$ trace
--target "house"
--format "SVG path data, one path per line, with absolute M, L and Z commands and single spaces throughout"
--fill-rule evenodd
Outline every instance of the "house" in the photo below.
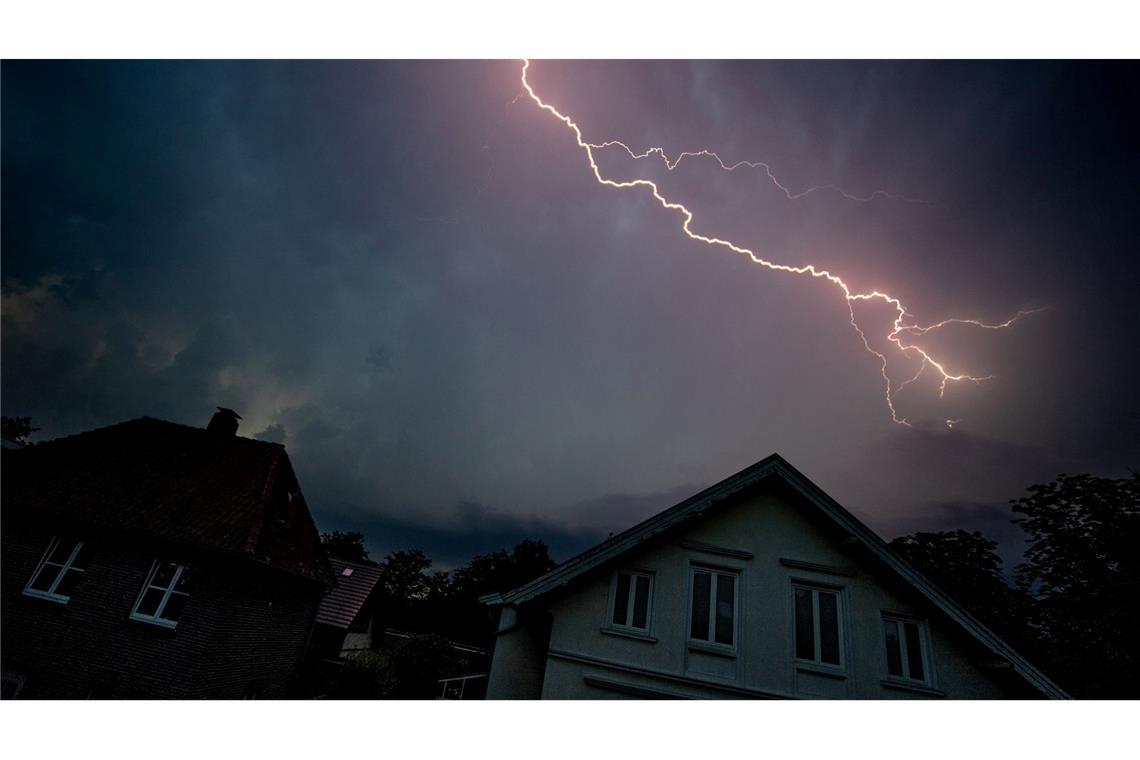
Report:
M 278 698 L 286 696 L 306 648 L 321 596 L 333 578 L 284 446 L 237 437 L 238 415 L 221 408 L 205 430 L 146 417 L 3 453 L 2 572 L 0 584 L 3 624 L 2 666 L 5 698 Z
M 428 650 L 427 659 L 420 662 L 416 680 L 426 682 L 402 686 L 412 693 L 436 696 L 445 699 L 481 699 L 486 682 L 487 650 L 472 645 L 448 639 L 443 635 L 445 618 L 454 623 L 454 609 L 440 606 L 437 600 L 395 600 L 385 595 L 382 585 L 383 568 L 379 565 L 348 561 L 335 557 L 329 559 L 336 582 L 320 603 L 312 640 L 318 678 L 310 687 L 314 696 L 335 691 L 335 684 L 347 659 L 363 652 L 378 650 L 390 657 L 427 636 L 438 637 L 432 645 L 446 647 L 445 663 L 430 664 L 430 658 L 440 656 L 439 650 Z M 444 667 L 443 673 L 432 672 L 438 667 Z
M 491 699 L 660 698 L 1066 698 L 1066 694 L 1025 659 L 889 550 L 884 541 L 779 456 L 775 454 L 612 538 L 517 589 L 482 598 L 499 616 L 486 697 Z
M 315 647 L 323 658 L 338 658 L 359 651 L 372 649 L 383 631 L 377 629 L 378 585 L 384 573 L 379 565 L 352 562 L 334 557 L 329 560 L 336 583 L 321 601 L 317 614 L 313 640 Z

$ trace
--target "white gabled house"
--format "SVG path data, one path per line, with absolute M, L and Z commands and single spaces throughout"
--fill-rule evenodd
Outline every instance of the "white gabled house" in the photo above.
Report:
M 487 694 L 488 699 L 673 698 L 1068 698 L 1064 691 L 890 550 L 884 541 L 779 456 L 775 454 L 587 551 L 520 588 L 481 599 L 499 613 Z

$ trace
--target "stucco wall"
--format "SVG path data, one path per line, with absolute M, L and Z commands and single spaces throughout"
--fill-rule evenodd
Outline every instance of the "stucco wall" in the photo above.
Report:
M 503 610 L 506 619 L 500 619 L 502 631 L 496 636 L 486 695 L 486 699 L 536 699 L 542 696 L 549 621 L 541 612 L 536 616 L 525 613 L 517 617 L 513 610 Z
M 541 693 L 543 698 L 601 698 L 631 695 L 610 687 L 632 686 L 632 695 L 669 694 L 724 697 L 751 696 L 853 698 L 996 698 L 1004 696 L 1000 685 L 975 663 L 986 657 L 968 637 L 934 611 L 914 591 L 844 545 L 846 537 L 808 508 L 774 493 L 754 492 L 751 496 L 716 511 L 713 516 L 642 551 L 628 555 L 615 566 L 589 577 L 550 603 L 553 620 Z M 741 573 L 736 652 L 729 657 L 696 651 L 687 641 L 689 574 L 692 563 L 731 569 Z M 842 674 L 823 675 L 794 661 L 792 580 L 804 581 L 842 589 L 844 662 Z M 882 683 L 886 670 L 881 618 L 883 610 L 912 615 L 926 620 L 933 666 L 932 693 L 887 687 Z M 653 573 L 654 583 L 649 640 L 629 638 L 606 632 L 611 576 L 616 567 Z M 491 676 L 493 685 L 509 679 L 528 650 L 506 643 L 510 663 L 498 661 L 505 642 L 500 635 Z M 708 544 L 754 555 L 751 560 L 683 547 L 682 541 Z M 780 558 L 829 566 L 854 572 L 842 575 L 785 566 Z

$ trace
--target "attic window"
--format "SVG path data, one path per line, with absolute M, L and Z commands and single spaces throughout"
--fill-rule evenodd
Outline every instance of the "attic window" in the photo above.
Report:
M 72 539 L 62 539 L 56 536 L 51 541 L 40 562 L 24 589 L 23 594 L 66 604 L 70 599 L 70 595 L 85 572 L 87 561 L 83 543 Z
M 130 615 L 130 619 L 170 628 L 175 628 L 189 598 L 192 572 L 187 566 L 164 560 L 156 560 L 153 565 Z
M 731 571 L 719 571 L 694 565 L 691 570 L 690 589 L 691 593 L 689 639 L 724 649 L 734 649 L 736 621 L 738 573 Z
M 342 569 L 341 574 L 342 576 L 347 577 L 353 575 L 354 569 L 350 567 L 346 567 Z
M 795 656 L 797 660 L 840 669 L 843 664 L 843 603 L 841 590 L 837 588 L 822 588 L 795 584 L 793 590 L 795 633 Z
M 887 675 L 889 679 L 926 685 L 931 682 L 928 664 L 928 636 L 923 621 L 899 617 L 884 615 L 882 620 L 886 654 Z
M 615 573 L 612 582 L 610 611 L 607 623 L 609 627 L 631 629 L 643 633 L 647 632 L 650 627 L 652 599 L 652 574 L 623 570 Z

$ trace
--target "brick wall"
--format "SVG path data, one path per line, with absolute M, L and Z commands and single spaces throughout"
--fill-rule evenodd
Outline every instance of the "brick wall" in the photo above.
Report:
M 84 698 L 93 692 L 102 697 L 239 699 L 251 692 L 260 698 L 286 697 L 300 663 L 320 598 L 317 584 L 247 560 L 199 552 L 146 539 L 111 535 L 73 527 L 64 534 L 86 541 L 91 551 L 86 573 L 66 605 L 26 596 L 21 593 L 54 533 L 37 525 L 5 523 L 0 542 L 0 614 L 3 620 L 2 667 L 5 673 L 19 673 L 26 679 L 20 698 Z M 187 564 L 197 571 L 191 597 L 174 631 L 129 619 L 129 615 L 154 560 L 159 557 Z

